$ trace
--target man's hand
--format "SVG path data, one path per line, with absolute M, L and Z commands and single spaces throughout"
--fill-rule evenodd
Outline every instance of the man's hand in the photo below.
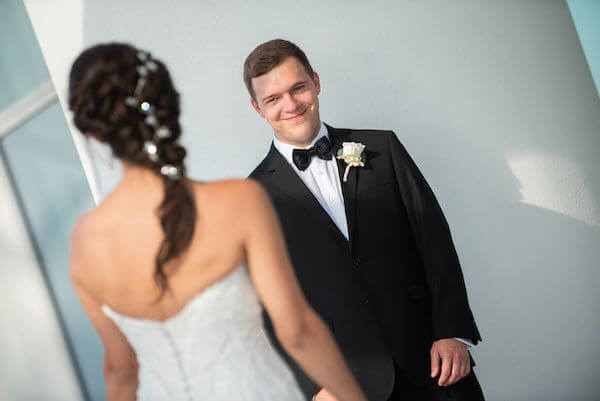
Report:
M 448 338 L 446 339 L 441 339 L 433 343 L 430 353 L 431 357 L 431 378 L 436 377 L 439 373 L 438 385 L 443 386 L 447 386 L 455 383 L 464 377 L 469 374 L 471 368 L 469 355 L 465 344 L 455 339 Z M 441 369 L 440 366 L 440 358 L 441 360 Z
M 323 388 L 313 397 L 313 401 L 338 401 L 338 400 L 335 396 L 325 389 Z

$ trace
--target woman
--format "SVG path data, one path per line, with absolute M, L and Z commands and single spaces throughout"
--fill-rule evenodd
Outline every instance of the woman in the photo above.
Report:
M 179 114 L 179 96 L 163 63 L 127 44 L 99 44 L 83 52 L 74 63 L 70 75 L 69 104 L 76 127 L 84 134 L 109 145 L 123 164 L 123 178 L 109 196 L 95 209 L 80 218 L 74 229 L 72 241 L 71 276 L 78 295 L 105 347 L 105 376 L 109 400 L 226 400 L 263 401 L 301 400 L 301 395 L 291 373 L 262 333 L 261 303 L 270 316 L 280 343 L 314 380 L 341 400 L 365 400 L 325 325 L 306 302 L 293 273 L 276 216 L 265 192 L 253 181 L 232 180 L 209 183 L 196 182 L 186 178 L 184 165 L 185 149 L 176 142 L 180 135 Z

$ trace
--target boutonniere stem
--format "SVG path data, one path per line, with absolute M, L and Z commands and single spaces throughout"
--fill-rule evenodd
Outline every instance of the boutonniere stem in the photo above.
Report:
M 361 143 L 349 142 L 343 142 L 342 147 L 338 149 L 336 157 L 345 161 L 347 165 L 344 174 L 343 178 L 343 182 L 347 182 L 348 175 L 351 167 L 364 167 L 366 159 L 364 153 L 365 145 Z

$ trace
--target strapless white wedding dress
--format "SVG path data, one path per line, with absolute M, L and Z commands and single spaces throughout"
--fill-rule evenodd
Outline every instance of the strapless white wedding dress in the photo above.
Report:
M 139 365 L 139 384 L 136 398 L 141 401 L 155 400 L 159 401 L 299 401 L 304 399 L 290 370 L 270 344 L 262 329 L 261 307 L 245 267 L 241 266 L 191 299 L 181 311 L 163 322 L 129 317 L 116 312 L 106 305 L 102 306 L 103 312 L 120 328 L 135 351 Z

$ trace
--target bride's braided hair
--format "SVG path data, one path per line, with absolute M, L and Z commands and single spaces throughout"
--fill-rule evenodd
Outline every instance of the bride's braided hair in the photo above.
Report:
M 195 202 L 185 180 L 185 148 L 176 142 L 181 134 L 179 95 L 164 64 L 158 60 L 150 58 L 149 54 L 126 44 L 110 43 L 93 46 L 84 51 L 75 61 L 70 72 L 69 89 L 69 106 L 73 114 L 74 125 L 85 135 L 93 137 L 109 145 L 117 158 L 153 171 L 161 177 L 164 185 L 164 198 L 157 210 L 164 236 L 155 259 L 155 279 L 161 290 L 161 295 L 169 288 L 164 265 L 175 258 L 189 246 L 195 229 L 196 213 Z

